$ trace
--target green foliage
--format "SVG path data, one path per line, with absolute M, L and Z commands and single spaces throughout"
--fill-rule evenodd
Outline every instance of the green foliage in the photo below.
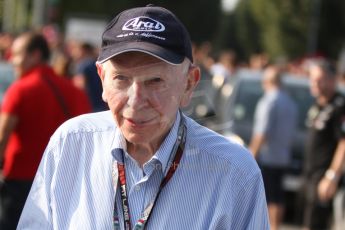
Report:
M 109 19 L 121 11 L 131 7 L 135 7 L 144 6 L 148 4 L 155 4 L 166 8 L 175 13 L 186 26 L 190 33 L 193 41 L 200 41 L 211 40 L 216 32 L 220 14 L 220 0 L 175 0 L 171 1 L 155 0 L 77 0 L 61 0 L 61 4 L 62 16 L 65 17 L 69 15 L 83 15 L 88 14 L 91 16 L 99 15 Z
M 245 54 L 246 58 L 251 53 L 263 51 L 269 54 L 273 59 L 281 56 L 290 57 L 294 57 L 299 56 L 305 53 L 307 41 L 308 19 L 310 13 L 309 4 L 310 0 L 301 1 L 297 0 L 291 0 L 287 1 L 283 0 L 242 0 L 239 5 L 236 12 L 237 30 L 238 38 L 242 46 L 247 47 Z M 255 41 L 254 45 L 249 43 L 247 36 L 253 41 Z
M 345 1 L 331 0 L 320 0 L 321 5 L 319 15 L 316 6 L 317 0 L 241 0 L 234 14 L 235 30 L 238 47 L 234 50 L 239 50 L 243 56 L 247 58 L 250 54 L 261 50 L 269 54 L 272 59 L 283 56 L 291 59 L 314 53 L 320 53 L 332 58 L 336 58 L 340 50 L 344 44 L 345 30 Z M 311 50 L 311 43 L 313 39 L 316 41 L 316 48 Z M 311 24 L 315 22 L 317 26 L 312 30 Z
M 260 28 L 257 21 L 256 21 L 252 12 L 250 8 L 250 1 L 246 0 L 242 0 L 239 4 L 234 14 L 233 21 L 234 19 L 234 30 L 235 38 L 238 42 L 238 47 L 232 47 L 239 55 L 240 59 L 248 58 L 251 53 L 257 52 L 261 52 L 261 35 L 259 30 Z

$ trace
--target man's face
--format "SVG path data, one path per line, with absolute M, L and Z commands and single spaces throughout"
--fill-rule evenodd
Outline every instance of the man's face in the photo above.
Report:
M 30 56 L 26 51 L 27 42 L 27 38 L 25 37 L 18 37 L 14 42 L 12 46 L 11 63 L 13 64 L 16 76 L 19 77 L 21 76 L 30 69 L 33 65 L 33 56 L 31 59 Z
M 119 55 L 103 64 L 102 67 L 98 67 L 103 86 L 103 99 L 108 103 L 109 107 L 115 118 L 116 122 L 129 144 L 148 144 L 159 145 L 166 135 L 175 120 L 176 113 L 180 106 L 184 106 L 188 104 L 194 86 L 190 87 L 190 82 L 187 76 L 190 70 L 187 61 L 180 65 L 171 65 L 153 57 L 139 52 L 130 52 Z
M 310 69 L 309 75 L 310 81 L 310 90 L 312 95 L 317 98 L 318 97 L 327 96 L 334 92 L 335 88 L 335 80 L 331 77 L 326 75 L 326 73 L 318 66 L 312 66 Z

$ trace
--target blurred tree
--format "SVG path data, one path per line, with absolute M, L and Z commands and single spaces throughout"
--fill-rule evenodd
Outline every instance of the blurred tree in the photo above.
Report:
M 251 1 L 247 0 L 241 0 L 236 10 L 233 15 L 234 24 L 234 28 L 232 29 L 237 46 L 233 48 L 237 51 L 237 52 L 240 59 L 247 59 L 251 53 L 262 52 L 261 47 L 262 48 L 260 40 L 260 28 L 257 21 L 255 19 L 250 7 Z
M 300 1 L 300 0 L 281 1 L 269 0 L 257 0 L 252 2 L 251 8 L 255 17 L 260 25 L 261 33 L 261 44 L 266 51 L 274 58 L 278 57 L 282 55 L 292 58 L 303 55 L 307 50 L 307 41 L 310 18 L 310 8 L 311 0 Z
M 60 17 L 61 22 L 69 15 L 85 15 L 87 14 L 97 16 L 95 15 L 103 16 L 109 19 L 121 11 L 129 7 L 142 6 L 149 4 L 153 4 L 165 7 L 176 14 L 186 26 L 190 33 L 193 41 L 199 42 L 207 40 L 212 40 L 218 24 L 220 13 L 220 0 L 176 0 L 172 1 L 152 0 L 130 0 L 132 1 L 124 0 L 75 0 L 72 1 L 68 0 L 60 0 L 61 18 Z
M 223 40 L 225 45 L 236 50 L 241 57 L 248 58 L 251 53 L 263 51 L 268 53 L 271 58 L 285 57 L 291 59 L 311 54 L 320 53 L 332 58 L 336 58 L 344 44 L 345 32 L 345 1 L 331 0 L 292 0 L 288 1 L 280 0 L 241 0 L 238 5 L 235 12 L 231 15 L 226 16 L 223 20 L 234 20 L 233 23 L 227 23 L 230 27 L 225 28 L 226 32 L 222 32 L 221 36 L 232 36 L 229 41 Z M 320 5 L 316 5 L 319 1 Z
M 262 52 L 266 52 L 273 58 L 284 56 L 292 58 L 302 55 L 306 52 L 307 38 L 308 24 L 310 12 L 310 0 L 301 1 L 297 0 L 284 1 L 270 0 L 257 0 L 253 1 L 249 0 L 242 0 L 239 5 L 235 13 L 234 19 L 236 22 L 236 35 L 241 48 L 239 48 L 247 59 L 251 53 Z
M 337 58 L 342 48 L 344 48 L 345 42 L 345 1 L 333 0 L 323 0 L 321 5 L 320 20 L 320 27 L 318 35 L 319 39 L 318 40 L 318 44 L 317 48 L 319 52 L 325 55 L 330 57 Z
M 226 48 L 235 50 L 240 58 L 244 59 L 248 58 L 250 54 L 258 52 L 266 52 L 273 58 L 284 56 L 291 59 L 315 52 L 321 53 L 327 56 L 336 58 L 344 46 L 345 28 L 345 1 L 333 0 L 240 0 L 234 13 L 221 13 L 221 0 L 176 0 L 172 1 L 152 0 L 46 0 L 39 0 L 46 2 L 48 7 L 45 17 L 46 22 L 56 22 L 63 26 L 69 16 L 99 17 L 110 19 L 119 12 L 127 8 L 137 6 L 144 6 L 150 3 L 168 8 L 178 16 L 190 32 L 192 40 L 196 42 L 211 41 L 216 51 Z M 1 20 L 10 28 L 3 28 L 15 32 L 21 31 L 25 27 L 34 27 L 32 7 L 35 0 L 0 0 L 3 4 L 3 13 L 8 15 L 7 19 L 3 14 Z M 31 4 L 20 11 L 16 8 L 6 7 L 4 2 L 23 5 L 24 1 Z M 19 21 L 23 22 L 21 27 L 16 25 Z M 13 9 L 18 10 L 13 13 Z

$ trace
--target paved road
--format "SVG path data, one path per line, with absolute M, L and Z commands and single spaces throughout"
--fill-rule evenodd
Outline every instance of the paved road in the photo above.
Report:
M 282 226 L 281 226 L 280 230 L 301 230 L 302 228 L 298 226 L 288 225 L 284 225 Z

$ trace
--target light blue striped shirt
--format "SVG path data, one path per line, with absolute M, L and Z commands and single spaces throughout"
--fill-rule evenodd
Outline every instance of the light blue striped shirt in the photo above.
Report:
M 113 170 L 113 163 L 122 159 L 119 148 L 126 150 L 126 143 L 120 131 L 117 127 L 110 111 L 83 115 L 72 119 L 63 124 L 52 137 L 47 147 L 37 173 L 17 229 L 93 229 L 113 229 L 113 219 L 114 199 L 117 199 L 117 207 L 122 228 L 123 222 L 121 202 L 117 187 L 117 170 Z M 152 212 L 146 229 L 251 229 L 260 230 L 269 228 L 266 202 L 261 174 L 254 159 L 249 152 L 242 147 L 203 127 L 186 117 L 186 123 L 187 131 L 185 149 L 179 166 L 174 175 L 162 191 Z M 153 158 L 141 168 L 136 163 L 126 152 L 124 160 L 126 167 L 129 205 L 132 225 L 136 222 L 142 211 L 156 193 L 168 162 L 169 155 L 176 139 L 180 117 L 178 113 L 176 122 Z

